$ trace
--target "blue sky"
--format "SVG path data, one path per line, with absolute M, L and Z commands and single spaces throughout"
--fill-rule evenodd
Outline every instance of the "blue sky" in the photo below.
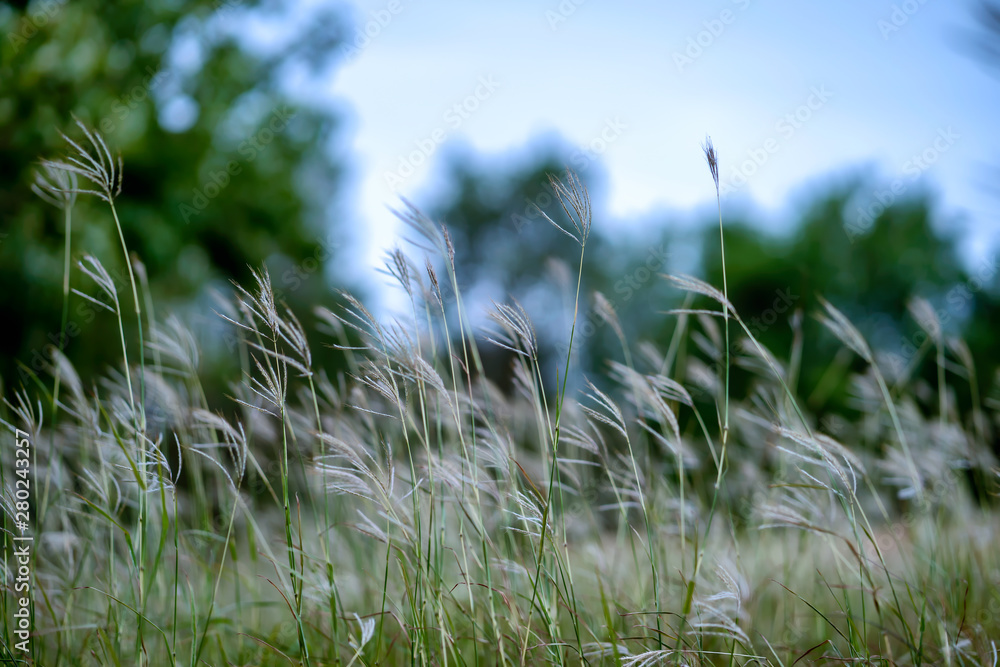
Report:
M 993 131 L 1000 100 L 1000 81 L 964 49 L 976 19 L 972 2 L 935 0 L 774 3 L 757 0 L 719 0 L 699 3 L 578 1 L 478 3 L 450 1 L 366 0 L 349 4 L 358 48 L 336 67 L 317 93 L 348 112 L 345 153 L 351 161 L 347 215 L 364 247 L 357 269 L 372 276 L 385 250 L 398 242 L 399 227 L 389 210 L 401 196 L 424 202 L 436 188 L 444 145 L 461 141 L 480 152 L 501 156 L 524 155 L 539 138 L 557 134 L 588 157 L 599 159 L 605 180 L 602 224 L 628 227 L 649 219 L 653 212 L 674 211 L 692 218 L 714 205 L 714 193 L 700 146 L 709 133 L 721 155 L 721 177 L 733 187 L 723 203 L 750 205 L 774 225 L 788 225 L 806 193 L 854 169 L 866 168 L 903 196 L 926 188 L 936 194 L 940 222 L 963 229 L 963 250 L 971 264 L 993 252 L 1000 229 L 999 201 L 988 189 L 990 169 L 1000 163 L 1000 137 Z M 876 202 L 880 192 L 858 206 Z

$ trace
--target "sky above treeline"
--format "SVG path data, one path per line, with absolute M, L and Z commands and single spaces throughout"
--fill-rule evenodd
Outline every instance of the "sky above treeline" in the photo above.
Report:
M 324 81 L 302 93 L 339 106 L 349 119 L 341 149 L 350 162 L 345 214 L 363 246 L 357 270 L 374 272 L 385 250 L 398 242 L 400 227 L 390 210 L 402 197 L 421 203 L 439 191 L 443 155 L 456 144 L 494 158 L 498 167 L 527 163 L 540 146 L 557 143 L 569 149 L 570 168 L 592 172 L 602 183 L 601 224 L 635 227 L 668 210 L 694 220 L 714 206 L 714 190 L 700 147 L 710 134 L 719 152 L 725 206 L 749 207 L 777 226 L 791 224 L 799 202 L 848 174 L 867 169 L 879 185 L 855 204 L 858 226 L 884 202 L 927 190 L 935 194 L 940 223 L 961 228 L 963 253 L 971 264 L 994 254 L 1000 234 L 996 177 L 1000 163 L 1000 138 L 994 130 L 1000 98 L 1000 66 L 993 70 L 973 52 L 973 39 L 982 36 L 976 0 L 930 0 L 779 3 L 750 0 L 717 0 L 706 3 L 508 0 L 502 3 L 402 0 L 360 0 L 343 6 L 351 23 L 343 54 Z M 302 18 L 323 0 L 303 0 Z M 254 27 L 263 40 L 274 27 L 265 24 Z

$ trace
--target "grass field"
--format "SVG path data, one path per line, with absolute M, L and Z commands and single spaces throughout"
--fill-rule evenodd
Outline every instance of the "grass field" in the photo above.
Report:
M 138 258 L 122 282 L 84 249 L 67 248 L 90 287 L 73 294 L 120 323 L 121 364 L 102 378 L 81 378 L 58 350 L 47 373 L 29 373 L 23 387 L 6 387 L 3 417 L 10 443 L 1 449 L 6 529 L 3 664 L 70 665 L 175 665 L 772 664 L 996 665 L 1000 632 L 1000 522 L 990 503 L 999 479 L 989 446 L 999 405 L 977 395 L 971 419 L 958 417 L 952 390 L 955 366 L 976 370 L 966 347 L 923 317 L 939 373 L 936 387 L 885 369 L 856 328 L 830 303 L 818 315 L 866 369 L 851 379 L 859 419 L 822 422 L 804 410 L 797 386 L 801 336 L 792 350 L 767 350 L 758 343 L 721 288 L 684 276 L 662 278 L 688 294 L 687 307 L 662 315 L 677 322 L 672 340 L 632 342 L 606 300 L 597 297 L 597 312 L 622 342 L 602 381 L 588 383 L 575 374 L 572 344 L 555 377 L 544 373 L 533 323 L 516 303 L 495 306 L 490 334 L 470 331 L 447 231 L 410 208 L 399 214 L 434 252 L 426 264 L 396 251 L 386 264 L 413 306 L 404 321 L 381 323 L 357 299 L 335 312 L 317 306 L 324 343 L 342 348 L 351 373 L 331 375 L 315 365 L 300 321 L 276 299 L 266 270 L 217 307 L 244 370 L 231 387 L 229 412 L 210 411 L 201 381 L 195 335 L 178 319 L 150 304 Z M 66 224 L 116 224 L 122 167 L 99 137 L 85 133 L 63 161 L 46 163 L 38 193 L 65 211 Z M 18 601 L 17 479 L 30 479 L 32 631 L 27 645 L 16 633 Z M 588 194 L 572 175 L 554 182 L 566 214 L 554 220 L 587 263 L 591 216 Z M 478 347 L 484 343 L 504 347 L 514 358 L 515 391 L 504 394 L 483 377 Z M 108 221 L 72 221 L 76 196 L 98 196 L 108 204 Z M 729 367 L 754 374 L 749 398 L 729 396 Z M 709 171 L 718 185 L 717 157 L 708 144 Z M 570 303 L 590 302 L 577 281 Z

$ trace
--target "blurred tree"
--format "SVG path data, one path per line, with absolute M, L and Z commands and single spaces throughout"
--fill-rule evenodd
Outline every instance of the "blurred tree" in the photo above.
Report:
M 979 26 L 974 34 L 968 35 L 969 39 L 963 39 L 961 43 L 963 48 L 970 49 L 974 55 L 993 70 L 995 74 L 1000 74 L 1000 4 L 993 0 L 981 0 L 975 6 L 975 13 Z
M 896 376 L 910 369 L 936 387 L 936 367 L 928 342 L 907 308 L 914 296 L 928 299 L 947 336 L 965 336 L 978 366 L 986 373 L 977 379 L 979 391 L 985 391 L 1000 357 L 982 328 L 989 325 L 988 312 L 996 313 L 996 267 L 982 266 L 969 271 L 959 257 L 956 234 L 935 227 L 932 200 L 923 193 L 887 206 L 871 206 L 881 188 L 866 180 L 857 180 L 819 196 L 807 206 L 795 231 L 787 237 L 774 237 L 762 232 L 762 226 L 743 221 L 726 225 L 726 255 L 730 298 L 751 329 L 779 358 L 790 358 L 793 336 L 789 318 L 796 309 L 803 312 L 802 328 L 805 344 L 799 386 L 814 410 L 843 410 L 847 404 L 846 385 L 850 359 L 833 360 L 842 346 L 812 316 L 821 309 L 819 297 L 825 298 L 847 315 L 879 353 L 887 373 Z M 721 286 L 722 274 L 717 230 L 705 229 L 703 260 L 709 282 Z M 969 410 L 969 386 L 949 375 L 949 380 Z M 852 360 L 854 371 L 864 367 L 860 359 Z
M 0 30 L 3 34 L 0 94 L 0 208 L 5 212 L 0 249 L 0 308 L 9 315 L 0 337 L 0 373 L 7 384 L 16 384 L 15 359 L 37 370 L 60 339 L 63 267 L 63 221 L 60 211 L 36 198 L 29 189 L 39 157 L 61 157 L 68 152 L 59 130 L 79 141 L 84 137 L 69 119 L 72 113 L 104 136 L 112 151 L 120 150 L 124 159 L 124 190 L 117 203 L 126 242 L 147 269 L 156 306 L 186 301 L 211 281 L 248 280 L 248 268 L 268 260 L 275 286 L 301 314 L 327 292 L 324 269 L 341 249 L 323 210 L 339 179 L 340 167 L 330 159 L 331 140 L 340 122 L 334 115 L 295 104 L 282 82 L 292 73 L 320 73 L 343 33 L 335 13 L 323 13 L 305 22 L 277 2 L 189 1 L 116 2 L 44 0 L 28 4 L 0 2 Z M 124 261 L 108 207 L 94 197 L 80 196 L 73 217 L 72 248 L 74 259 L 87 252 L 98 257 L 114 276 L 123 275 Z M 96 316 L 81 298 L 71 296 L 68 354 L 84 372 L 97 370 L 121 358 L 111 341 L 108 317 Z M 285 41 L 271 53 L 242 36 L 256 20 L 284 27 Z M 74 269 L 71 286 L 92 294 L 95 287 Z
M 496 161 L 477 157 L 468 149 L 451 147 L 445 156 L 444 192 L 428 210 L 433 218 L 445 222 L 454 238 L 458 274 L 470 314 L 476 316 L 492 307 L 490 302 L 515 300 L 524 306 L 536 328 L 542 362 L 552 379 L 557 368 L 563 368 L 572 319 L 581 247 L 544 217 L 572 229 L 550 182 L 550 176 L 565 181 L 567 167 L 579 177 L 593 197 L 594 222 L 584 261 L 574 349 L 584 371 L 599 383 L 610 359 L 622 360 L 625 355 L 613 328 L 600 313 L 608 308 L 616 312 L 631 342 L 665 305 L 668 289 L 656 275 L 667 269 L 667 235 L 662 231 L 643 239 L 626 237 L 609 227 L 601 212 L 601 187 L 595 156 L 581 149 L 572 149 L 557 141 L 542 142 L 528 161 L 499 170 Z M 490 344 L 483 347 L 492 365 L 488 372 L 507 384 L 510 358 Z M 598 305 L 594 292 L 603 294 L 605 309 Z

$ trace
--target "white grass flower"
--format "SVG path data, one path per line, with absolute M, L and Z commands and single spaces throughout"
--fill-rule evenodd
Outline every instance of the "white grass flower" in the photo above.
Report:
M 114 158 L 100 134 L 89 129 L 78 119 L 74 117 L 75 122 L 89 142 L 92 149 L 90 151 L 60 132 L 63 139 L 75 150 L 75 154 L 69 155 L 62 160 L 43 160 L 42 164 L 51 179 L 36 182 L 39 188 L 51 195 L 59 195 L 68 202 L 70 196 L 78 194 L 93 194 L 110 204 L 121 193 L 123 174 L 121 154 Z M 97 189 L 78 189 L 75 179 L 64 179 L 54 176 L 53 171 L 59 171 L 83 177 Z

